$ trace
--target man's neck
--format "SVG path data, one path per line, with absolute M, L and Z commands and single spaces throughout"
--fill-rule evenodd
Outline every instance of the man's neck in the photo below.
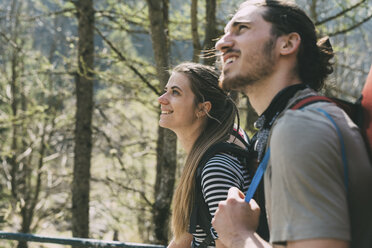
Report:
M 291 85 L 300 84 L 301 82 L 299 78 L 295 75 L 286 71 L 282 70 L 278 70 L 277 73 L 271 75 L 263 79 L 245 87 L 244 92 L 248 96 L 250 103 L 259 116 L 267 109 L 274 97 L 283 89 Z

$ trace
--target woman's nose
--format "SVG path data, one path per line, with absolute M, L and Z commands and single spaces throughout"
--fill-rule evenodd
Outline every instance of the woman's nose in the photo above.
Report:
M 162 95 L 158 97 L 158 102 L 163 105 L 168 104 L 168 101 L 166 97 L 166 93 L 162 94 Z

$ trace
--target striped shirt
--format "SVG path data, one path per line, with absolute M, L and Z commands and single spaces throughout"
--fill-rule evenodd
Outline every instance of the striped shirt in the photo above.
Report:
M 215 155 L 210 159 L 208 161 L 202 170 L 201 179 L 203 197 L 209 208 L 210 213 L 213 218 L 219 202 L 227 198 L 228 190 L 232 187 L 238 187 L 241 191 L 246 192 L 251 182 L 251 178 L 245 165 L 242 165 L 238 159 L 226 153 L 220 153 Z M 193 233 L 194 244 L 197 246 L 205 239 L 206 235 L 205 231 L 197 224 L 195 233 Z M 213 242 L 207 247 L 215 247 L 215 243 Z M 213 230 L 215 234 L 217 233 Z

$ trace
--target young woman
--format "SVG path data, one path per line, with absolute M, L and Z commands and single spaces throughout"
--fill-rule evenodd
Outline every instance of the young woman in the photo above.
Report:
M 173 199 L 173 205 L 172 228 L 174 237 L 168 247 L 172 248 L 183 247 L 198 247 L 206 236 L 206 232 L 197 224 L 195 233 L 189 234 L 190 217 L 195 197 L 195 172 L 201 158 L 211 145 L 232 140 L 230 135 L 233 130 L 235 119 L 238 113 L 235 104 L 226 93 L 218 87 L 219 74 L 212 68 L 204 65 L 192 63 L 183 63 L 174 68 L 165 89 L 164 94 L 160 96 L 158 100 L 161 106 L 160 126 L 171 130 L 175 132 L 181 145 L 187 153 L 187 157 L 181 177 Z M 201 191 L 210 213 L 213 217 L 219 201 L 226 199 L 229 188 L 235 186 L 245 192 L 250 182 L 247 169 L 233 156 L 222 152 L 216 154 L 206 162 L 201 175 Z M 224 247 L 218 239 L 207 247 Z

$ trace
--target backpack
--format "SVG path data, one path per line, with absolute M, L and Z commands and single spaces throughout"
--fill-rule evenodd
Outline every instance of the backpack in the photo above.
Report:
M 364 139 L 368 154 L 370 159 L 372 158 L 372 65 L 371 68 L 362 91 L 361 95 L 358 100 L 354 103 L 337 98 L 331 98 L 320 96 L 313 96 L 302 99 L 293 105 L 290 109 L 299 109 L 304 107 L 315 102 L 322 101 L 334 102 L 337 106 L 343 109 L 357 126 L 360 128 L 363 139 Z
M 362 92 L 360 103 L 361 104 L 363 120 L 361 121 L 363 122 L 358 125 L 361 127 L 363 137 L 364 137 L 367 144 L 367 146 L 369 153 L 370 158 L 372 158 L 372 67 L 371 65 L 370 71 L 368 75 L 363 89 Z
M 332 102 L 344 110 L 353 121 L 360 128 L 362 136 L 364 140 L 366 149 L 371 162 L 372 160 L 372 65 L 371 67 L 361 94 L 361 95 L 357 101 L 353 103 L 337 98 L 330 98 L 322 96 L 310 96 L 300 100 L 289 108 L 294 110 L 299 109 L 316 102 L 323 101 Z M 251 184 L 245 196 L 245 201 L 249 202 L 252 198 L 261 181 L 263 175 L 266 169 L 270 156 L 270 146 L 266 152 L 262 161 L 258 167 Z M 348 168 L 344 150 L 342 135 L 339 133 L 339 138 L 341 145 L 342 159 L 344 170 L 344 183 L 347 191 L 348 187 Z M 321 109 L 317 110 L 321 112 L 331 121 L 338 131 L 338 126 L 327 112 Z
M 213 232 L 211 222 L 212 218 L 208 206 L 203 197 L 201 185 L 201 174 L 206 163 L 215 155 L 219 153 L 227 153 L 237 158 L 243 166 L 254 173 L 254 167 L 252 161 L 257 157 L 256 153 L 249 149 L 250 145 L 248 143 L 247 137 L 245 133 L 238 132 L 235 128 L 232 135 L 242 142 L 246 146 L 246 150 L 235 144 L 226 142 L 216 143 L 209 147 L 200 160 L 195 175 L 195 196 L 191 214 L 190 217 L 189 233 L 195 233 L 197 224 L 204 230 L 207 235 L 205 239 L 198 247 L 202 248 L 207 246 L 217 238 Z M 260 219 L 260 228 L 266 232 L 261 232 L 262 237 L 268 236 L 268 230 L 266 217 L 264 214 Z M 193 242 L 191 247 L 195 247 L 194 242 Z

